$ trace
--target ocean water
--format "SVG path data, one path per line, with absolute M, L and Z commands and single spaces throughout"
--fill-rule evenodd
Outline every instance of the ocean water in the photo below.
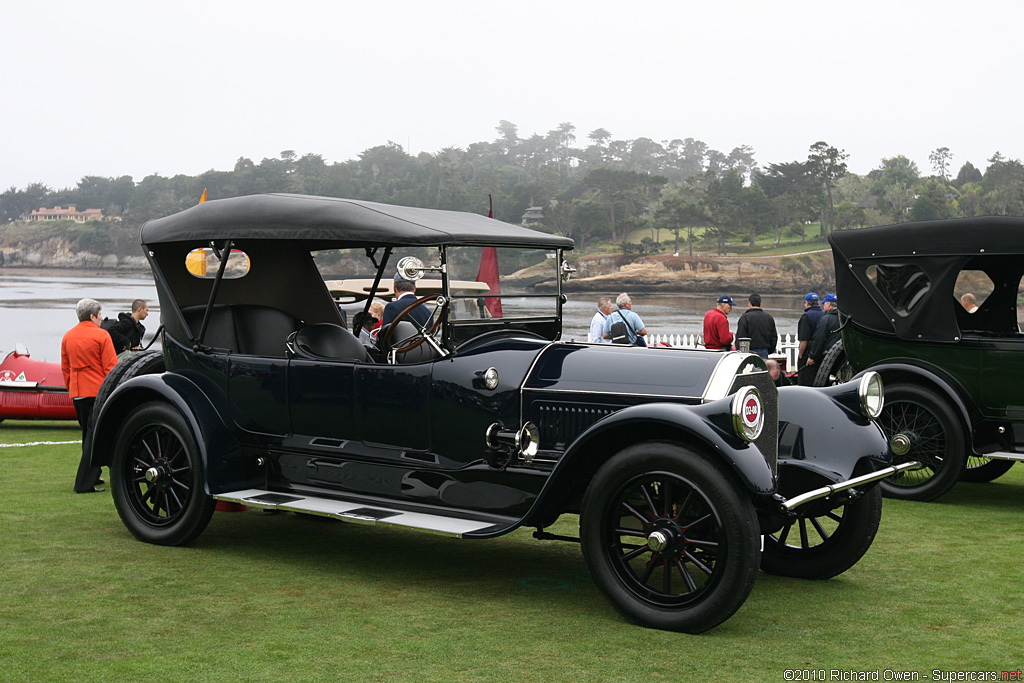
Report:
M 129 311 L 132 299 L 141 298 L 149 302 L 150 315 L 145 322 L 148 339 L 159 327 L 160 311 L 152 278 L 147 274 L 130 274 L 50 270 L 0 269 L 0 352 L 0 357 L 13 349 L 16 343 L 24 344 L 35 359 L 59 362 L 61 337 L 78 322 L 73 308 L 81 298 L 94 298 L 102 304 L 104 316 L 115 318 L 118 312 Z M 704 312 L 713 307 L 720 292 L 703 294 L 673 294 L 633 295 L 633 310 L 641 316 L 650 335 L 700 334 Z M 614 297 L 618 292 L 573 293 L 564 307 L 563 339 L 586 340 L 590 321 L 596 309 L 597 297 L 604 295 Z M 764 296 L 763 307 L 775 317 L 780 334 L 795 334 L 797 321 L 802 311 L 802 296 Z M 732 331 L 746 306 L 745 294 L 730 292 L 738 304 L 729 318 Z

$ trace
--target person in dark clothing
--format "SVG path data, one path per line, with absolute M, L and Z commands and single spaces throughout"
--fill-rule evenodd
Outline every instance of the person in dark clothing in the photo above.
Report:
M 809 352 L 810 343 L 819 320 L 824 312 L 819 304 L 818 294 L 811 292 L 805 296 L 804 303 L 805 310 L 798 322 L 798 329 L 797 336 L 799 343 L 798 364 L 799 382 L 800 386 L 812 386 L 813 380 L 813 371 L 809 371 L 805 381 L 804 372 Z
M 808 373 L 810 385 L 812 385 L 824 356 L 836 341 L 840 340 L 840 324 L 837 297 L 833 294 L 827 294 L 822 302 L 824 312 L 817 325 L 811 342 L 806 365 L 800 376 L 802 385 L 804 382 L 804 372 Z
M 397 273 L 394 277 L 394 289 L 397 297 L 385 306 L 382 318 L 382 325 L 388 325 L 402 312 L 412 305 L 417 299 L 415 292 L 415 282 L 404 278 Z M 408 318 L 417 321 L 421 326 L 425 326 L 430 317 L 430 311 L 425 304 L 421 304 L 410 312 Z
M 117 322 L 106 328 L 111 337 L 114 348 L 120 360 L 127 351 L 141 350 L 142 342 L 145 332 L 145 326 L 141 323 L 148 317 L 148 305 L 146 301 L 139 299 L 133 301 L 131 313 L 119 313 Z
M 753 292 L 748 298 L 748 310 L 742 314 L 738 322 L 736 339 L 750 338 L 750 351 L 764 358 L 768 358 L 769 354 L 776 350 L 778 342 L 778 335 L 774 318 L 761 308 L 761 296 Z
M 776 387 L 786 386 L 790 386 L 792 383 L 788 377 L 781 371 L 781 367 L 777 361 L 769 358 L 765 361 L 771 378 Z

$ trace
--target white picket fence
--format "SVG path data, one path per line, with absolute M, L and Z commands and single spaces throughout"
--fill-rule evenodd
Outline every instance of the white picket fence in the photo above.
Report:
M 647 336 L 647 342 L 650 347 L 659 343 L 663 343 L 673 347 L 691 349 L 704 348 L 703 335 L 699 334 L 687 335 L 688 334 L 666 335 L 652 334 Z M 799 344 L 794 334 L 780 335 L 780 341 L 775 353 L 786 356 L 786 367 L 790 372 L 797 367 L 797 360 Z

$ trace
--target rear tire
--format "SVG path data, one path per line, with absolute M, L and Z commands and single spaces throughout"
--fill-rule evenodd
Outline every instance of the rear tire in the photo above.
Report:
M 648 442 L 626 447 L 602 466 L 587 489 L 580 518 L 582 551 L 592 577 L 615 609 L 629 621 L 647 627 L 692 633 L 704 632 L 729 618 L 744 602 L 755 581 L 759 564 L 759 526 L 750 497 L 707 456 L 670 443 Z
M 823 358 L 812 385 L 818 387 L 830 386 L 843 383 L 853 378 L 854 374 L 853 369 L 847 358 L 842 341 L 840 339 L 827 351 Z
M 886 388 L 885 403 L 879 422 L 891 442 L 896 434 L 907 434 L 911 441 L 910 451 L 903 455 L 894 455 L 892 464 L 919 460 L 925 467 L 919 470 L 902 472 L 881 481 L 880 486 L 885 497 L 928 502 L 948 492 L 959 479 L 966 460 L 964 430 L 958 416 L 943 398 L 930 389 L 907 383 L 898 383 Z
M 134 353 L 117 363 L 104 380 L 97 393 L 90 419 L 90 433 L 94 426 L 103 405 L 115 389 L 123 382 L 137 376 L 162 373 L 166 370 L 162 352 L 151 350 Z
M 960 481 L 979 483 L 991 482 L 1009 471 L 1015 462 L 1010 460 L 993 459 L 982 456 L 969 455 L 964 469 L 960 475 Z
M 199 450 L 187 422 L 178 411 L 165 403 L 151 402 L 141 405 L 130 412 L 117 434 L 110 474 L 111 485 L 116 508 L 124 524 L 137 539 L 154 544 L 175 546 L 189 543 L 205 529 L 214 511 L 215 500 L 204 493 L 204 476 Z

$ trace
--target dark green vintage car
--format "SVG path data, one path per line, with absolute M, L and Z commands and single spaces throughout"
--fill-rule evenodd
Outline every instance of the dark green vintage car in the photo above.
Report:
M 927 467 L 893 477 L 880 484 L 886 496 L 912 500 L 932 500 L 947 492 L 959 479 L 986 483 L 1005 473 L 1015 461 L 1024 460 L 1024 336 L 1021 332 L 1020 292 L 1024 273 L 1024 217 L 987 217 L 970 219 L 921 222 L 833 233 L 829 238 L 833 249 L 843 329 L 842 340 L 827 353 L 818 376 L 821 385 L 869 368 L 882 374 L 886 387 L 885 407 L 881 420 L 897 460 L 921 460 Z

